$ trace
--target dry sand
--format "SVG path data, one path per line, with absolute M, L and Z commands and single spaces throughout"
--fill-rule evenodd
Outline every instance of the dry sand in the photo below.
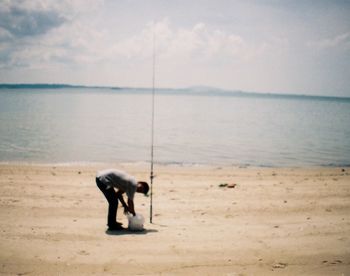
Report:
M 0 255 L 0 275 L 109 275 L 113 274 L 130 275 L 170 275 L 174 274 L 199 275 L 350 275 L 350 168 L 264 168 L 156 166 L 156 175 L 154 186 L 154 224 L 146 223 L 144 233 L 125 232 L 106 233 L 106 219 L 107 205 L 102 194 L 95 185 L 95 170 L 107 167 L 99 165 L 72 166 L 44 165 L 11 165 L 1 164 L 0 169 L 0 218 L 1 222 Z M 143 165 L 124 164 L 108 166 L 120 168 L 134 175 L 140 180 L 148 178 L 148 167 Z M 135 200 L 136 211 L 144 215 L 148 221 L 149 199 L 137 193 Z M 120 209 L 117 217 L 126 225 L 127 221 Z M 237 184 L 234 188 L 218 187 L 225 184 Z

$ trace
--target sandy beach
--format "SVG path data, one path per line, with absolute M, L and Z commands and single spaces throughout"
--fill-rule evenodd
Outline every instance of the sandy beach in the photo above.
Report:
M 132 164 L 86 165 L 41 165 L 1 164 L 0 169 L 0 232 L 0 275 L 9 275 L 185 275 L 350 275 L 350 168 L 274 168 L 183 166 L 155 166 L 156 177 L 154 181 L 154 211 L 153 224 L 149 224 L 149 198 L 139 194 L 135 197 L 135 210 L 146 217 L 145 232 L 108 232 L 106 225 L 107 204 L 95 184 L 95 172 L 100 169 L 110 167 L 122 169 L 133 175 L 139 180 L 149 180 L 149 165 Z M 127 227 L 127 219 L 119 208 L 118 218 Z

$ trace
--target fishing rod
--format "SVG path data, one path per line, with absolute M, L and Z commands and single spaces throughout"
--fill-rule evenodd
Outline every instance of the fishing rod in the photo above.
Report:
M 153 26 L 153 58 L 152 79 L 152 106 L 151 127 L 151 158 L 150 179 L 150 223 L 152 223 L 153 213 L 153 187 L 154 171 L 153 173 L 154 165 L 154 117 L 155 97 L 155 31 Z

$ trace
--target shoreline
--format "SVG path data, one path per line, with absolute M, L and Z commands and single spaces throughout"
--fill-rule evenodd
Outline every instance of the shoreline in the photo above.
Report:
M 272 275 L 276 274 L 291 275 L 347 275 L 350 269 L 350 169 L 341 167 L 313 168 L 273 168 L 205 166 L 155 166 L 156 176 L 154 180 L 153 212 L 153 224 L 149 224 L 149 198 L 137 194 L 135 200 L 135 210 L 145 216 L 145 232 L 109 233 L 106 229 L 107 203 L 93 181 L 97 169 L 105 168 L 105 164 L 93 165 L 26 165 L 18 164 L 0 164 L 0 233 L 0 273 L 7 275 L 19 274 L 38 275 L 94 275 L 103 274 L 132 275 L 136 274 L 151 275 Z M 141 180 L 149 178 L 149 164 L 127 164 L 107 163 L 113 167 L 124 170 Z M 119 208 L 118 220 L 127 225 L 127 221 Z
M 189 168 L 194 167 L 219 168 L 240 168 L 263 169 L 317 169 L 338 168 L 343 169 L 350 168 L 350 164 L 338 165 L 329 164 L 327 165 L 304 165 L 276 166 L 260 165 L 240 164 L 202 163 L 182 163 L 176 162 L 172 163 L 168 162 L 154 162 L 154 166 L 163 167 L 170 167 Z M 151 163 L 147 161 L 131 161 L 109 162 L 82 161 L 55 162 L 24 161 L 0 161 L 0 166 L 41 166 L 46 167 L 55 166 L 59 167 L 80 166 L 92 167 L 109 166 L 138 166 L 143 167 L 150 166 Z

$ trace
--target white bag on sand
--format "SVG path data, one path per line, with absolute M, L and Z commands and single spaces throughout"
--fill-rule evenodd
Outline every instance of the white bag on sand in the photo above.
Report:
M 134 217 L 132 214 L 128 214 L 127 216 L 128 220 L 128 228 L 133 231 L 140 231 L 144 229 L 143 227 L 144 223 L 144 217 L 140 214 L 136 214 Z

